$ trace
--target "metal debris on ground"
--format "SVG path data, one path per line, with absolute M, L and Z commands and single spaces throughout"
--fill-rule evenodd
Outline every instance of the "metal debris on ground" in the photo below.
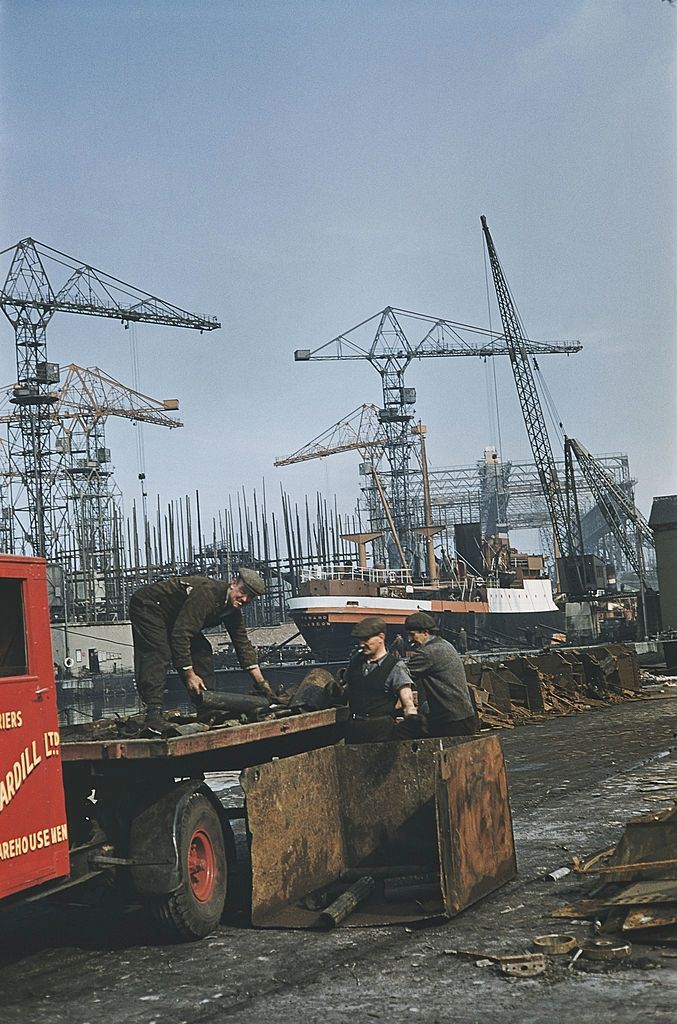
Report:
M 611 644 L 599 647 L 551 649 L 540 654 L 514 655 L 500 661 L 482 660 L 472 655 L 464 659 L 467 678 L 474 696 L 480 721 L 484 728 L 510 728 L 538 717 L 553 715 L 567 715 L 632 699 L 643 699 L 643 690 L 638 658 L 633 646 Z
M 356 882 L 332 903 L 321 912 L 318 919 L 318 925 L 325 929 L 331 929 L 335 927 L 348 917 L 358 906 L 372 894 L 375 886 L 374 877 L 365 876 Z
M 557 956 L 566 954 L 578 947 L 578 941 L 574 936 L 567 934 L 553 933 L 534 937 L 532 944 L 536 952 Z
M 578 918 L 599 921 L 598 932 L 615 933 L 632 938 L 633 942 L 656 944 L 677 942 L 677 803 L 672 808 L 629 820 L 617 845 L 585 860 L 574 858 L 574 871 L 580 875 L 601 876 L 602 883 L 587 898 L 557 909 L 550 916 L 562 918 Z M 672 763 L 671 768 L 677 784 L 676 766 Z
M 520 977 L 533 977 L 545 972 L 546 966 L 546 961 L 543 954 L 535 953 L 514 956 L 502 957 L 498 960 L 501 971 L 506 975 Z
M 587 959 L 608 961 L 626 958 L 632 954 L 632 946 L 628 943 L 619 944 L 608 940 L 594 940 L 584 944 L 582 948 L 582 955 Z
M 561 867 L 554 870 L 545 875 L 546 880 L 555 881 L 562 879 L 571 873 L 571 869 L 567 867 Z

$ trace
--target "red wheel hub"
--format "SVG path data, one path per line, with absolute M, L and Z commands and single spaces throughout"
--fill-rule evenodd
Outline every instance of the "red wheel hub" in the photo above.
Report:
M 188 853 L 188 872 L 193 896 L 200 902 L 207 902 L 211 897 L 214 889 L 216 860 L 212 843 L 208 833 L 197 827 L 191 838 Z

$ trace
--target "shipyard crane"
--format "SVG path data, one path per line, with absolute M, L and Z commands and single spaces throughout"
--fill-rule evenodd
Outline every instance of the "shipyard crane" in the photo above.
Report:
M 31 238 L 25 238 L 2 252 L 0 256 L 12 253 L 7 276 L 0 292 L 0 305 L 15 331 L 17 382 L 12 398 L 18 412 L 18 420 L 9 425 L 9 469 L 21 479 L 25 505 L 18 499 L 12 510 L 25 542 L 35 555 L 50 557 L 55 553 L 62 512 L 53 485 L 62 458 L 52 445 L 52 406 L 59 400 L 53 386 L 59 383 L 58 365 L 47 361 L 47 327 L 56 311 L 117 319 L 127 328 L 131 323 L 145 322 L 209 332 L 221 326 L 216 319 L 191 313 Z
M 328 360 L 367 360 L 381 376 L 383 405 L 378 414 L 387 438 L 385 449 L 390 469 L 390 501 L 396 529 L 409 556 L 414 548 L 410 498 L 409 467 L 412 440 L 410 427 L 416 397 L 415 388 L 405 387 L 405 372 L 414 359 L 473 356 L 483 358 L 510 354 L 509 341 L 504 335 L 479 327 L 389 306 L 315 349 L 297 349 L 294 354 L 295 361 Z M 538 354 L 578 352 L 582 347 L 579 342 L 539 342 L 523 339 L 528 352 Z
M 484 214 L 481 222 L 488 254 L 507 348 L 527 432 L 553 530 L 556 566 L 559 555 L 568 559 L 566 564 L 572 567 L 574 579 L 567 582 L 566 590 L 573 588 L 581 594 L 587 591 L 582 535 L 576 516 L 569 516 L 560 482 L 531 363 L 532 349 L 528 341 L 501 265 Z
M 379 416 L 379 409 L 375 405 L 366 403 L 360 406 L 289 456 L 279 457 L 273 462 L 277 468 L 353 450 L 377 449 L 381 451 L 387 447 L 388 439 Z
M 110 451 L 106 442 L 105 427 L 108 417 L 122 418 L 137 423 L 152 424 L 172 429 L 182 427 L 182 422 L 175 417 L 179 404 L 177 399 L 157 400 L 124 385 L 97 367 L 84 368 L 74 363 L 61 368 L 65 378 L 55 393 L 57 399 L 48 409 L 54 437 L 54 448 L 61 458 L 59 470 L 53 482 L 54 505 L 65 510 L 59 525 L 59 561 L 68 567 L 73 586 L 70 610 L 90 621 L 124 614 L 125 598 L 122 587 L 124 560 L 121 496 L 114 482 Z M 11 516 L 3 515 L 3 522 L 8 521 L 7 537 L 3 537 L 3 550 L 12 551 L 14 546 L 11 530 Z M 15 410 L 0 415 L 0 422 L 10 426 L 19 421 L 19 412 Z M 4 389 L 0 408 L 7 408 L 16 389 L 16 384 Z M 3 472 L 11 492 L 16 476 L 7 467 Z
M 401 566 L 410 575 L 409 564 L 395 522 L 392 508 L 376 466 L 378 457 L 388 445 L 388 438 L 379 415 L 380 410 L 372 404 L 363 404 L 289 456 L 276 458 L 274 465 L 280 467 L 354 450 L 358 451 L 362 457 L 365 473 L 370 475 L 375 493 L 385 516 Z M 381 530 L 358 536 L 378 540 L 383 536 Z M 360 563 L 362 563 L 364 549 L 360 547 Z M 353 539 L 359 535 L 346 535 L 345 539 Z M 370 518 L 374 520 L 373 508 L 370 507 Z M 359 545 L 365 541 L 355 541 Z

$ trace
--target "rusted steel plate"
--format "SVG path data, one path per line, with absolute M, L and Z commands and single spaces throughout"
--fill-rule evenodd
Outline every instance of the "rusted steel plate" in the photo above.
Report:
M 517 870 L 506 772 L 500 740 L 495 736 L 489 736 L 448 748 L 439 754 L 439 775 L 437 785 L 437 805 L 443 901 L 450 916 L 457 913 L 515 877 Z
M 64 742 L 61 747 L 63 761 L 91 761 L 121 759 L 156 759 L 180 757 L 258 742 L 330 726 L 345 720 L 348 713 L 347 708 L 333 708 L 323 711 L 302 713 L 282 719 L 214 729 L 188 736 L 171 737 L 166 739 L 94 740 L 82 742 Z
M 345 781 L 341 797 L 346 827 L 346 853 L 349 868 L 369 864 L 419 864 L 423 866 L 437 863 L 438 857 L 436 833 L 435 801 L 436 758 L 442 746 L 462 742 L 456 739 L 414 741 L 347 746 L 337 750 L 340 777 Z
M 627 880 L 630 872 L 634 878 L 649 879 L 667 879 L 674 878 L 675 872 L 674 864 L 662 864 L 677 848 L 677 807 L 668 810 L 629 821 L 615 851 L 609 859 L 605 872 L 607 880 Z M 631 869 L 630 865 L 648 865 Z M 622 865 L 629 865 L 624 873 Z M 614 866 L 618 868 L 618 872 L 613 871 Z M 655 866 L 651 866 L 651 862 L 657 862 Z
M 667 880 L 640 881 L 624 887 L 623 889 L 606 899 L 606 905 L 635 905 L 665 903 L 677 903 L 677 880 Z
M 342 781 L 339 777 L 335 748 L 324 748 L 282 760 L 246 769 L 242 772 L 241 783 L 246 799 L 248 830 L 251 836 L 252 895 L 251 920 L 258 927 L 274 923 L 276 915 L 309 893 L 337 879 L 346 862 L 341 803 Z M 311 924 L 319 915 L 299 910 L 297 922 L 293 913 L 283 922 L 291 927 Z
M 677 924 L 677 908 L 673 905 L 649 904 L 631 909 L 623 921 L 622 930 L 627 931 L 651 928 L 664 927 Z

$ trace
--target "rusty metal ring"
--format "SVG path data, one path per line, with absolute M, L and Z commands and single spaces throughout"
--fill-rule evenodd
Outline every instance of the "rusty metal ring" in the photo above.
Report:
M 557 934 L 553 933 L 534 937 L 532 941 L 532 945 L 535 950 L 542 953 L 550 955 L 563 955 L 569 953 L 578 946 L 578 942 L 576 938 L 569 934 Z

